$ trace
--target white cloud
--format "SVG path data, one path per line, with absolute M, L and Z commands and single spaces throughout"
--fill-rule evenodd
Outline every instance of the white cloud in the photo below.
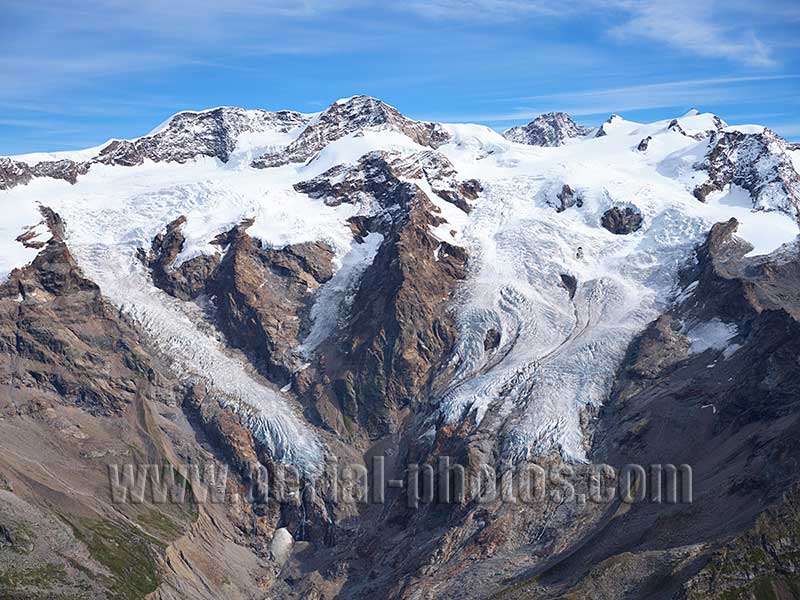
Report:
M 571 11 L 571 7 L 576 3 L 570 2 L 556 3 L 545 0 L 535 0 L 531 1 L 521 0 L 413 0 L 402 5 L 404 9 L 412 11 L 424 17 L 437 19 L 448 18 L 491 20 L 502 21 L 522 15 L 552 17 L 563 16 Z
M 429 19 L 455 19 L 475 21 L 505 21 L 528 18 L 565 18 L 578 17 L 596 21 L 598 25 L 610 18 L 619 18 L 622 22 L 609 28 L 608 33 L 619 42 L 645 39 L 693 54 L 713 58 L 723 58 L 754 67 L 772 67 L 777 64 L 771 48 L 749 27 L 751 22 L 758 21 L 763 25 L 799 18 L 800 8 L 787 4 L 776 5 L 776 11 L 766 10 L 760 5 L 742 2 L 717 2 L 713 0 L 568 0 L 557 3 L 540 0 L 413 0 L 403 5 L 407 9 Z
M 769 67 L 777 65 L 769 49 L 753 32 L 747 30 L 744 19 L 736 19 L 736 24 L 730 24 L 724 3 L 719 5 L 709 0 L 672 0 L 668 2 L 656 0 L 619 0 L 616 4 L 629 14 L 628 20 L 610 30 L 611 34 L 623 41 L 630 38 L 642 38 L 666 44 L 674 48 L 707 57 L 729 59 L 756 67 Z

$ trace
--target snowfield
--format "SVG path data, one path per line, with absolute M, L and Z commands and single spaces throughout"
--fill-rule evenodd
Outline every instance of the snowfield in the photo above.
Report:
M 739 234 L 753 244 L 753 254 L 767 254 L 798 237 L 797 221 L 783 212 L 755 210 L 748 192 L 734 186 L 699 202 L 691 192 L 706 176 L 694 168 L 709 149 L 704 133 L 717 127 L 714 116 L 693 111 L 677 119 L 683 134 L 667 120 L 641 125 L 616 116 L 603 126 L 606 136 L 581 138 L 559 147 L 547 148 L 511 143 L 493 130 L 477 125 L 445 125 L 452 141 L 438 149 L 454 164 L 460 179 L 478 178 L 485 189 L 469 215 L 428 193 L 449 223 L 432 232 L 437 238 L 467 247 L 470 258 L 469 275 L 457 297 L 459 337 L 451 360 L 457 375 L 438 402 L 438 422 L 453 422 L 469 418 L 502 437 L 504 458 L 511 460 L 556 449 L 575 461 L 586 460 L 580 412 L 605 401 L 616 369 L 631 339 L 676 296 L 676 274 L 714 223 L 736 217 L 740 222 Z M 105 295 L 143 326 L 185 379 L 199 379 L 246 423 L 277 458 L 313 472 L 322 463 L 323 445 L 299 417 L 288 397 L 253 375 L 239 358 L 230 355 L 196 310 L 156 289 L 134 254 L 176 217 L 186 215 L 186 245 L 178 261 L 219 250 L 208 242 L 245 218 L 256 219 L 248 233 L 275 247 L 321 239 L 334 247 L 338 272 L 316 294 L 311 331 L 299 350 L 308 355 L 338 327 L 363 271 L 371 263 L 382 239 L 378 233 L 368 236 L 365 244 L 355 244 L 345 219 L 374 210 L 369 204 L 329 206 L 295 191 L 292 186 L 376 150 L 408 154 L 426 150 L 401 133 L 387 129 L 368 129 L 333 141 L 309 161 L 266 169 L 251 168 L 252 158 L 290 143 L 303 131 L 300 127 L 288 133 L 243 133 L 229 162 L 203 157 L 183 164 L 150 162 L 134 167 L 96 165 L 74 185 L 43 177 L 1 193 L 0 278 L 33 259 L 37 251 L 25 248 L 14 238 L 41 221 L 37 205 L 50 206 L 65 219 L 69 246 L 87 276 L 99 284 Z M 644 218 L 641 229 L 628 235 L 614 235 L 599 225 L 603 213 L 612 207 L 636 206 Z M 693 352 L 727 343 L 731 333 L 713 327 L 693 332 Z M 581 205 L 556 212 L 556 195 L 565 183 L 581 198 Z M 485 352 L 484 341 L 489 328 L 501 332 L 500 347 Z M 562 274 L 578 281 L 573 298 L 562 283 Z M 636 150 L 641 140 L 651 137 L 646 151 Z

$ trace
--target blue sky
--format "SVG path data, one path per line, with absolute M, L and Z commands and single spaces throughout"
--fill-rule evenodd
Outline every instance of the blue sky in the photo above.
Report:
M 0 154 L 90 147 L 111 138 L 140 136 L 178 110 L 230 105 L 315 112 L 340 97 L 363 93 L 379 97 L 413 118 L 483 123 L 501 129 L 524 122 L 547 110 L 565 110 L 585 124 L 596 125 L 614 111 L 637 121 L 675 116 L 692 107 L 714 112 L 732 123 L 754 122 L 768 125 L 789 139 L 800 140 L 800 3 L 795 0 L 744 1 L 660 0 L 419 0 L 392 3 L 357 0 L 153 1 L 85 0 L 81 2 L 0 0 Z

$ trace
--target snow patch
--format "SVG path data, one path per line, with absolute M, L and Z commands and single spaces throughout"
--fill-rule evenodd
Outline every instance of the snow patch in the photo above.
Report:
M 32 241 L 43 242 L 49 240 L 49 232 L 43 222 L 39 204 L 35 201 L 28 200 L 16 201 L 5 194 L 0 194 L 0 210 L 3 216 L 0 220 L 0 282 L 4 281 L 15 268 L 20 268 L 31 262 L 39 252 L 39 249 L 27 247 L 17 240 L 18 236 L 33 231 Z

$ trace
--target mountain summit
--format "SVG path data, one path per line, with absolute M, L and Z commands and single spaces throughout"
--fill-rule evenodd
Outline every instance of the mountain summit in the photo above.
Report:
M 368 128 L 375 128 L 392 130 L 403 134 L 418 144 L 435 148 L 448 140 L 448 136 L 439 124 L 415 121 L 404 116 L 396 109 L 375 98 L 364 96 L 356 96 L 337 101 L 313 119 L 299 137 L 286 148 L 278 152 L 266 154 L 254 162 L 254 166 L 261 168 L 280 165 L 289 162 L 303 162 L 330 143 L 346 135 Z
M 538 116 L 532 121 L 526 125 L 511 128 L 504 132 L 503 136 L 510 141 L 534 146 L 553 147 L 564 145 L 570 139 L 588 135 L 591 129 L 578 125 L 568 114 L 561 112 L 550 112 Z

